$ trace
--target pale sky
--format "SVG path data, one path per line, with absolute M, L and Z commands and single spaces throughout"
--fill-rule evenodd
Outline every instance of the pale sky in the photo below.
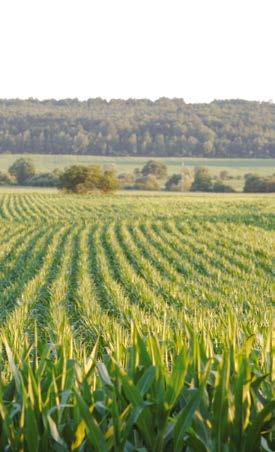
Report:
M 135 98 L 182 97 L 188 102 L 206 102 L 216 99 L 243 98 L 249 100 L 275 100 L 275 0 L 0 0 L 0 98 L 73 98 L 86 99 L 91 97 L 118 98 Z

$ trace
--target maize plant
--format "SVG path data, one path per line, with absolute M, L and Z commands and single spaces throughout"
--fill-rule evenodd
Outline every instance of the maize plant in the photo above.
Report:
M 108 197 L 34 193 L 5 193 L 0 197 L 0 451 L 131 451 L 246 452 L 275 450 L 275 391 L 274 314 L 272 306 L 272 253 L 274 245 L 274 198 L 261 196 L 137 196 L 116 195 Z

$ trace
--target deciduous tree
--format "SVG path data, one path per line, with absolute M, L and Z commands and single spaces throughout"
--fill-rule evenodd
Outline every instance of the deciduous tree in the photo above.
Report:
M 9 173 L 16 178 L 17 182 L 20 184 L 24 184 L 27 179 L 35 175 L 35 168 L 33 163 L 31 159 L 19 158 L 21 159 L 18 159 L 11 165 L 9 169 Z

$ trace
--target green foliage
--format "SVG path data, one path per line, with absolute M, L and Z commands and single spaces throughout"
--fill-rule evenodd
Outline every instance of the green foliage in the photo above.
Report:
M 65 190 L 69 192 L 80 193 L 85 193 L 97 189 L 102 175 L 102 169 L 98 166 L 73 165 L 65 170 L 60 176 L 60 188 Z
M 120 185 L 118 180 L 115 176 L 113 171 L 111 170 L 105 170 L 102 176 L 101 177 L 98 187 L 102 193 L 109 193 L 114 191 L 120 188 Z
M 185 171 L 180 174 L 174 174 L 169 178 L 168 179 L 165 184 L 165 189 L 168 191 L 180 191 L 185 192 L 190 190 L 192 183 L 192 181 L 190 173 L 186 167 Z
M 247 173 L 255 173 L 262 177 L 270 176 L 275 170 L 275 159 L 222 159 L 210 158 L 206 159 L 194 158 L 180 158 L 178 157 L 170 158 L 165 157 L 161 159 L 168 169 L 168 177 L 173 174 L 189 172 L 190 181 L 192 182 L 194 167 L 201 166 L 208 167 L 212 177 L 220 178 L 220 174 L 222 170 L 226 170 L 230 179 L 230 184 L 236 191 L 242 191 L 244 183 L 244 175 Z M 148 160 L 148 157 L 117 157 L 88 155 L 53 155 L 33 154 L 32 157 L 37 173 L 62 171 L 66 168 L 74 164 L 99 165 L 106 169 L 113 169 L 114 164 L 118 176 L 123 173 L 131 176 L 131 182 L 124 185 L 131 185 L 134 179 L 141 177 L 140 170 Z M 0 166 L 3 171 L 7 171 L 9 167 L 18 156 L 18 155 L 0 153 Z M 30 156 L 26 154 L 22 154 L 23 158 Z M 182 168 L 182 162 L 184 162 L 184 166 Z
M 0 185 L 10 185 L 14 183 L 15 182 L 15 178 L 11 175 L 9 173 L 5 173 L 0 171 Z
M 274 449 L 274 359 L 272 352 L 272 256 L 274 237 L 274 199 L 269 196 L 169 195 L 131 196 L 118 194 L 110 197 L 33 193 L 9 193 L 5 190 L 0 196 L 0 320 L 1 324 L 0 345 L 0 450 L 23 451 L 126 451 L 137 450 L 160 451 L 236 451 L 245 452 Z
M 195 191 L 202 192 L 209 192 L 213 191 L 213 184 L 212 179 L 207 168 L 203 167 L 198 167 L 200 168 L 196 168 L 195 173 L 194 180 L 191 186 L 190 191 L 197 192 Z
M 226 170 L 222 170 L 220 173 L 220 178 L 222 181 L 229 180 L 231 177 L 228 171 Z
M 134 184 L 135 179 L 134 174 L 130 173 L 122 173 L 118 175 L 118 180 L 121 188 L 126 188 L 126 189 L 130 187 Z
M 25 185 L 36 187 L 58 187 L 59 185 L 59 177 L 57 174 L 53 173 L 39 173 L 29 178 L 25 181 Z
M 3 132 L 0 136 L 0 152 L 46 154 L 105 155 L 159 156 L 222 157 L 269 158 L 275 155 L 275 105 L 267 102 L 251 102 L 239 100 L 223 101 L 215 101 L 208 104 L 187 104 L 181 99 L 160 98 L 154 102 L 146 99 L 113 100 L 109 102 L 99 98 L 82 101 L 73 99 L 38 101 L 34 99 L 24 100 L 0 100 L 0 113 L 1 127 Z
M 33 163 L 31 159 L 25 159 L 21 158 L 19 159 L 18 159 L 10 166 L 9 171 L 10 174 L 15 177 L 18 183 L 23 185 L 27 180 L 28 179 L 35 175 L 35 169 Z
M 225 184 L 221 181 L 218 180 L 214 183 L 213 188 L 213 192 L 222 193 L 233 193 L 235 191 L 230 185 L 226 184 Z
M 91 192 L 97 190 L 99 190 L 105 193 L 111 192 L 119 188 L 119 183 L 112 171 L 109 170 L 103 171 L 101 167 L 93 165 L 88 166 L 80 165 L 73 165 L 65 170 L 60 176 L 59 179 L 60 180 L 59 187 L 60 188 L 68 192 L 83 194 Z
M 137 178 L 135 184 L 133 188 L 137 189 L 138 190 L 150 190 L 148 191 L 160 190 L 160 185 L 155 175 L 149 174 L 149 175 Z
M 251 193 L 266 193 L 275 192 L 275 176 L 267 177 L 261 177 L 257 175 L 251 174 L 247 174 L 245 178 L 244 192 Z
M 166 181 L 165 185 L 165 189 L 169 191 L 176 191 L 178 190 L 180 185 L 182 181 L 182 175 L 180 174 L 174 174 Z
M 141 171 L 141 172 L 143 176 L 153 175 L 158 179 L 162 179 L 166 177 L 167 175 L 167 169 L 166 165 L 162 162 L 154 160 L 149 160 L 144 166 Z
M 93 450 L 97 451 L 122 450 L 180 451 L 224 451 L 230 443 L 230 450 L 258 451 L 264 443 L 272 450 L 272 424 L 274 420 L 275 400 L 271 401 L 271 381 L 259 367 L 257 356 L 251 349 L 249 338 L 239 351 L 234 341 L 219 354 L 213 355 L 207 337 L 197 339 L 192 332 L 186 342 L 182 336 L 178 337 L 177 350 L 173 350 L 165 338 L 161 342 L 151 335 L 143 339 L 133 328 L 131 342 L 127 347 L 121 341 L 113 345 L 111 350 L 101 355 L 96 344 L 91 356 L 77 360 L 74 348 L 66 348 L 65 344 L 47 347 L 39 343 L 31 348 L 25 339 L 20 355 L 15 354 L 6 338 L 1 341 L 7 355 L 6 379 L 0 381 L 0 415 L 2 431 L 0 443 L 3 450 L 11 444 L 13 450 L 39 451 L 46 450 Z M 133 356 L 136 363 L 133 367 Z

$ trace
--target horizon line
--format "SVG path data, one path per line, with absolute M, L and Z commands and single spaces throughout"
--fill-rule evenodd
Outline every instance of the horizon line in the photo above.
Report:
M 111 103 L 113 101 L 149 101 L 155 103 L 160 100 L 164 99 L 172 101 L 175 100 L 181 101 L 186 104 L 210 104 L 216 102 L 232 102 L 237 101 L 242 102 L 261 103 L 274 104 L 274 100 L 270 98 L 269 100 L 262 100 L 239 98 L 240 97 L 232 98 L 215 98 L 211 100 L 207 101 L 187 101 L 182 97 L 175 97 L 162 96 L 154 98 L 144 97 L 103 97 L 105 96 L 87 97 L 83 98 L 79 97 L 44 97 L 46 98 L 38 97 L 31 97 L 0 97 L 0 101 L 36 101 L 41 102 L 58 101 L 69 101 L 86 102 L 90 100 L 101 100 L 107 103 Z

